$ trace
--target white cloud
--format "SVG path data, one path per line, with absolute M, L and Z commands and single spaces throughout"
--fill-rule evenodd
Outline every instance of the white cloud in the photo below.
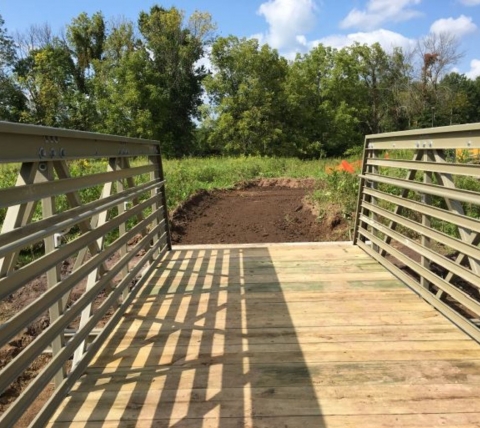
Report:
M 196 61 L 194 65 L 195 67 L 199 67 L 203 66 L 207 69 L 206 70 L 211 72 L 215 72 L 215 71 L 211 62 L 210 56 L 211 54 L 211 48 L 209 45 L 205 50 L 204 54 L 200 59 Z
M 341 21 L 340 28 L 350 28 L 354 27 L 366 30 L 371 30 L 380 28 L 385 22 L 396 22 L 405 21 L 420 16 L 420 12 L 409 7 L 420 4 L 421 0 L 369 0 L 367 5 L 366 10 L 359 10 L 355 8 Z
M 473 6 L 480 5 L 480 0 L 460 0 L 460 4 L 461 3 L 466 6 Z
M 469 78 L 472 79 L 474 79 L 479 76 L 480 76 L 480 60 L 476 59 L 473 59 L 470 63 L 470 71 L 464 74 Z
M 446 32 L 451 33 L 460 38 L 464 36 L 477 30 L 477 26 L 473 23 L 472 18 L 462 15 L 456 19 L 452 18 L 453 17 L 440 19 L 436 21 L 431 25 L 430 30 L 431 33 L 439 33 Z
M 282 51 L 291 51 L 302 50 L 305 48 L 306 40 L 305 34 L 312 30 L 315 24 L 317 7 L 314 0 L 268 0 L 259 7 L 258 14 L 264 16 L 270 28 L 267 33 L 253 36 L 262 42 L 267 43 L 272 47 Z
M 383 29 L 379 29 L 371 32 L 359 32 L 346 35 L 332 35 L 321 39 L 315 42 L 314 44 L 318 45 L 319 43 L 339 49 L 353 44 L 357 42 L 361 44 L 365 44 L 370 45 L 378 42 L 386 51 L 391 52 L 394 47 L 400 47 L 407 51 L 413 49 L 416 43 L 415 39 L 410 39 L 398 33 Z

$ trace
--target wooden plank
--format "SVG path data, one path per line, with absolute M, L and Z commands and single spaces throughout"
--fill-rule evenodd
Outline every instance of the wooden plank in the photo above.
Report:
M 207 365 L 219 364 L 228 365 L 246 363 L 251 364 L 282 363 L 286 364 L 297 363 L 309 364 L 323 362 L 351 362 L 437 360 L 471 360 L 480 358 L 480 351 L 476 349 L 459 349 L 450 344 L 448 349 L 403 349 L 395 350 L 394 343 L 390 342 L 392 346 L 391 350 L 380 349 L 379 343 L 375 343 L 375 349 L 368 343 L 368 350 L 344 349 L 340 346 L 332 350 L 325 346 L 317 344 L 313 345 L 314 350 L 302 350 L 295 344 L 295 350 L 283 350 L 289 346 L 284 344 L 271 346 L 271 352 L 267 352 L 262 348 L 258 351 L 254 350 L 261 345 L 249 345 L 247 350 L 242 350 L 242 346 L 236 347 L 229 345 L 232 350 L 225 351 L 221 348 L 202 350 L 202 345 L 175 348 L 171 355 L 168 350 L 152 345 L 134 348 L 123 348 L 117 353 L 111 348 L 106 349 L 104 353 L 97 356 L 92 364 L 101 367 L 137 367 L 177 365 L 191 369 Z M 308 344 L 302 347 L 308 348 Z
M 74 416 L 81 421 L 103 421 L 107 413 L 110 420 L 149 420 L 158 419 L 177 420 L 188 416 L 200 418 L 216 407 L 221 407 L 221 418 L 240 417 L 251 414 L 262 417 L 279 416 L 316 416 L 366 414 L 422 414 L 427 406 L 430 413 L 444 413 L 446 404 L 455 413 L 480 413 L 480 401 L 477 397 L 480 392 L 479 386 L 435 385 L 421 389 L 410 386 L 402 388 L 402 386 L 365 388 L 330 388 L 324 387 L 315 389 L 300 387 L 272 388 L 263 388 L 190 389 L 174 391 L 170 394 L 158 389 L 107 392 L 101 391 L 85 394 L 75 394 L 58 414 L 58 421 L 69 421 Z M 245 400 L 247 390 L 251 398 Z M 160 399 L 163 406 L 158 408 Z
M 230 294 L 246 292 L 245 294 L 260 292 L 309 291 L 325 291 L 341 293 L 348 290 L 365 291 L 403 290 L 407 289 L 399 280 L 388 278 L 390 279 L 372 281 L 362 280 L 346 281 L 342 280 L 308 281 L 300 282 L 296 281 L 290 282 L 272 282 L 241 284 L 229 284 L 195 283 L 193 280 L 190 284 L 174 285 L 169 281 L 165 281 L 149 280 L 144 289 L 140 292 L 140 296 L 172 294 L 207 293 L 219 292 L 226 289 Z
M 368 359 L 372 361 L 378 360 L 405 359 L 405 354 L 412 352 L 427 354 L 435 359 L 433 351 L 450 351 L 448 359 L 455 359 L 452 355 L 458 355 L 462 358 L 480 358 L 480 348 L 477 344 L 466 337 L 462 340 L 450 341 L 439 338 L 435 340 L 423 341 L 406 340 L 402 341 L 377 341 L 373 344 L 367 341 L 346 342 L 318 341 L 310 341 L 302 344 L 297 341 L 275 343 L 266 337 L 264 343 L 251 343 L 239 337 L 236 342 L 228 333 L 222 334 L 210 334 L 210 340 L 199 341 L 183 335 L 184 343 L 178 343 L 183 333 L 178 331 L 162 339 L 156 336 L 149 339 L 141 338 L 120 344 L 114 341 L 107 341 L 91 364 L 105 367 L 111 361 L 115 362 L 120 359 L 123 364 L 127 365 L 131 356 L 135 359 L 135 365 L 138 359 L 151 361 L 155 364 L 168 364 L 184 358 L 194 361 L 198 360 L 203 361 L 209 358 L 221 359 L 224 364 L 235 362 L 239 358 L 248 360 L 253 363 L 262 363 L 263 358 L 273 361 L 284 357 L 286 362 L 297 361 L 301 356 L 307 362 L 328 361 L 332 359 L 336 361 L 353 360 L 363 361 Z M 373 347 L 378 356 L 369 357 Z M 271 353 L 282 354 L 278 356 L 270 356 Z M 412 360 L 418 359 L 413 356 Z M 345 355 L 336 356 L 341 353 Z
M 183 260 L 203 260 L 207 259 L 220 260 L 251 260 L 255 259 L 259 261 L 279 261 L 316 260 L 320 259 L 327 260 L 333 260 L 341 258 L 345 258 L 349 260 L 368 260 L 368 256 L 364 254 L 356 252 L 348 252 L 345 250 L 331 250 L 327 252 L 318 252 L 314 251 L 301 254 L 297 252 L 287 251 L 273 253 L 269 251 L 255 251 L 241 252 L 218 250 L 220 251 L 190 251 L 174 252 L 168 255 L 163 261 L 164 263 Z
M 293 386 L 317 385 L 328 386 L 374 385 L 389 384 L 401 385 L 410 384 L 415 385 L 420 389 L 426 385 L 443 384 L 480 384 L 480 360 L 440 360 L 426 361 L 417 360 L 413 361 L 337 362 L 311 363 L 307 367 L 305 363 L 286 363 L 250 364 L 246 371 L 242 364 L 228 365 L 201 366 L 193 369 L 178 366 L 164 367 L 114 368 L 90 367 L 85 376 L 80 379 L 74 390 L 86 392 L 95 389 L 118 390 L 121 384 L 124 391 L 133 388 L 138 384 L 148 385 L 154 383 L 163 390 L 181 388 L 181 384 L 192 385 L 193 380 L 197 385 L 206 385 L 210 388 L 229 388 L 244 387 L 247 378 L 252 386 L 264 388 L 277 387 L 288 385 Z
M 367 278 L 370 280 L 388 280 L 394 278 L 392 274 L 386 271 L 380 272 L 342 273 L 326 273 L 320 275 L 316 273 L 306 274 L 299 273 L 285 274 L 277 274 L 272 272 L 271 274 L 262 274 L 234 275 L 236 274 L 223 275 L 215 273 L 203 276 L 195 274 L 177 275 L 172 278 L 167 278 L 171 285 L 187 285 L 193 282 L 204 287 L 211 284 L 220 285 L 249 284 L 280 283 L 289 282 L 321 282 L 344 281 L 360 281 Z M 158 275 L 154 274 L 151 276 L 159 282 L 165 279 Z
M 114 393 L 124 394 L 131 397 L 136 394 L 148 393 L 157 396 L 161 394 L 163 403 L 201 403 L 207 401 L 239 401 L 244 401 L 244 391 L 249 389 L 251 401 L 264 398 L 273 399 L 310 400 L 316 396 L 321 400 L 334 399 L 352 399 L 370 397 L 381 398 L 386 401 L 435 400 L 474 398 L 480 396 L 480 384 L 433 384 L 423 385 L 421 389 L 416 385 L 400 384 L 358 385 L 354 388 L 348 385 L 338 386 L 332 386 L 314 385 L 310 387 L 295 386 L 259 387 L 251 386 L 247 383 L 244 387 L 230 388 L 201 387 L 183 388 L 183 382 L 180 381 L 178 389 L 167 389 L 161 388 L 156 383 L 150 384 L 139 383 L 132 384 L 130 388 L 115 389 L 102 389 L 74 394 L 63 406 L 64 408 L 76 401 L 79 405 L 88 400 L 99 401 L 109 397 L 115 399 Z M 471 410 L 473 411 L 480 406 L 480 399 Z M 396 413 L 388 410 L 384 413 Z M 204 397 L 211 397 L 209 400 Z
M 258 265 L 251 266 L 246 263 L 242 266 L 240 272 L 240 265 L 234 266 L 228 264 L 224 264 L 220 266 L 215 266 L 216 272 L 220 272 L 227 275 L 230 273 L 233 275 L 240 273 L 244 276 L 259 275 L 269 275 L 273 274 L 278 276 L 290 274 L 306 273 L 311 274 L 313 273 L 319 275 L 334 273 L 369 273 L 373 272 L 378 273 L 383 272 L 377 263 L 372 263 L 336 265 L 330 266 L 325 264 L 321 265 L 302 264 L 298 262 L 291 266 L 274 267 L 269 265 L 258 266 Z M 166 268 L 162 270 L 161 274 L 154 275 L 158 278 L 174 277 L 180 275 L 195 275 L 201 277 L 214 274 L 206 267 L 190 269 L 187 267 L 176 267 Z
M 300 327 L 310 326 L 357 325 L 376 325 L 417 324 L 421 322 L 440 324 L 449 324 L 443 316 L 428 308 L 417 311 L 383 311 L 373 312 L 366 310 L 361 315 L 357 314 L 353 315 L 347 310 L 334 314 L 327 312 L 312 313 L 303 311 L 301 308 L 295 311 L 290 310 L 285 314 L 285 306 L 277 313 L 265 311 L 261 308 L 249 311 L 248 316 L 244 313 L 243 317 L 234 310 L 227 311 L 227 308 L 217 308 L 215 312 L 207 310 L 197 314 L 196 309 L 169 312 L 150 310 L 143 308 L 136 312 L 125 313 L 125 317 L 130 319 L 146 317 L 151 317 L 157 322 L 170 323 L 175 321 L 182 324 L 182 328 L 186 329 L 204 325 L 219 328 L 223 330 L 227 327 L 225 323 L 228 319 L 230 323 L 229 327 L 239 327 L 243 318 L 248 328 L 261 327 L 289 327 L 293 325 Z
M 339 293 L 338 289 L 334 291 L 325 291 L 320 289 L 316 289 L 300 292 L 296 290 L 289 289 L 272 291 L 263 291 L 260 289 L 247 295 L 240 292 L 245 289 L 241 287 L 223 287 L 219 290 L 215 290 L 215 294 L 219 300 L 228 297 L 229 302 L 235 302 L 247 299 L 253 302 L 301 302 L 314 301 L 318 302 L 327 301 L 337 301 Z M 371 289 L 363 290 L 356 287 L 341 290 L 342 296 L 349 301 L 376 301 L 395 300 L 403 302 L 416 302 L 419 298 L 411 290 L 404 288 L 385 288 L 380 294 L 377 289 Z M 133 305 L 138 305 L 171 300 L 175 301 L 171 304 L 180 304 L 178 299 L 184 297 L 196 295 L 205 295 L 207 299 L 210 294 L 208 291 L 199 290 L 191 293 L 165 293 L 161 294 L 147 293 L 133 300 Z
M 339 241 L 337 242 L 315 242 L 281 243 L 266 243 L 244 244 L 208 244 L 186 245 L 177 245 L 173 246 L 173 251 L 192 250 L 209 250 L 228 249 L 239 250 L 252 249 L 254 250 L 266 248 L 273 251 L 278 251 L 291 250 L 295 251 L 299 249 L 318 250 L 322 250 L 334 248 L 349 248 L 347 249 L 355 248 L 351 241 Z
M 437 414 L 371 415 L 352 415 L 304 416 L 254 417 L 224 418 L 221 422 L 221 428 L 236 428 L 240 427 L 249 428 L 269 428 L 276 427 L 301 428 L 312 427 L 321 428 L 327 426 L 331 428 L 357 428 L 361 427 L 378 428 L 390 428 L 394 427 L 411 428 L 437 428 L 441 426 L 452 428 L 478 428 L 478 422 L 480 418 L 480 413 L 437 413 Z M 131 421 L 116 421 L 60 422 L 48 424 L 48 428 L 86 428 L 88 423 L 88 428 L 137 428 L 141 426 L 150 426 L 156 428 L 168 428 L 172 426 L 179 428 L 219 428 L 219 417 L 209 416 L 198 418 L 185 417 L 177 420 L 173 419 L 167 420 L 158 419 Z
M 367 266 L 371 267 L 376 266 L 378 271 L 383 269 L 375 260 L 367 258 L 357 258 L 353 261 L 346 258 L 337 258 L 323 259 L 306 259 L 298 257 L 297 259 L 289 258 L 278 259 L 264 258 L 260 259 L 254 258 L 243 258 L 239 257 L 233 258 L 228 257 L 226 258 L 220 257 L 217 263 L 215 259 L 215 269 L 229 267 L 253 269 L 257 269 L 268 268 L 277 270 L 285 268 L 297 267 L 310 268 L 340 268 L 352 266 L 352 262 L 356 266 Z M 161 269 L 169 270 L 178 269 L 185 269 L 189 267 L 194 260 L 195 267 L 210 263 L 211 258 L 205 257 L 206 258 L 169 260 L 162 261 Z
M 207 294 L 200 294 L 156 302 L 137 302 L 130 307 L 129 315 L 135 315 L 136 311 L 141 315 L 147 313 L 160 317 L 174 312 L 178 315 L 189 313 L 194 309 L 198 313 L 209 310 L 236 310 L 240 315 L 243 311 L 247 317 L 252 317 L 258 312 L 287 311 L 293 313 L 299 312 L 303 313 L 310 312 L 324 313 L 329 312 L 357 312 L 362 313 L 367 311 L 372 312 L 399 312 L 406 311 L 413 312 L 430 310 L 429 306 L 421 299 L 413 295 L 403 298 L 371 300 L 348 300 L 344 302 L 336 300 L 327 300 L 317 301 L 316 299 L 306 300 L 299 299 L 295 297 L 291 300 L 277 300 L 269 301 L 265 299 L 257 300 L 255 296 L 251 299 L 245 295 L 236 294 L 232 300 L 228 293 L 215 294 L 215 301 L 212 302 L 212 296 Z
M 118 325 L 114 335 L 105 343 L 105 347 L 114 347 L 142 346 L 153 341 L 165 343 L 172 338 L 178 346 L 184 346 L 204 340 L 209 343 L 214 340 L 215 336 L 223 335 L 230 343 L 241 343 L 244 339 L 250 345 L 269 343 L 278 344 L 296 343 L 300 345 L 308 343 L 316 343 L 369 342 L 371 347 L 376 347 L 375 342 L 386 342 L 406 340 L 415 341 L 430 341 L 447 340 L 452 342 L 470 339 L 467 335 L 451 325 L 426 325 L 420 324 L 422 328 L 417 325 L 371 326 L 325 326 L 314 328 L 307 327 L 261 328 L 252 329 L 242 328 L 231 328 L 222 333 L 215 329 L 204 328 L 190 331 L 188 335 L 182 334 L 182 330 L 166 330 L 161 323 L 156 323 L 140 320 Z

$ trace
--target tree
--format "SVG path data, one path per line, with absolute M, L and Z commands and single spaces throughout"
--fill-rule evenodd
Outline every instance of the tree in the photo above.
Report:
M 454 35 L 447 32 L 440 33 L 432 33 L 420 40 L 417 44 L 416 53 L 420 63 L 420 84 L 413 85 L 412 88 L 421 91 L 417 96 L 418 104 L 417 122 L 420 127 L 433 126 L 436 124 L 435 117 L 440 104 L 439 99 L 438 86 L 441 80 L 449 70 L 450 67 L 454 65 L 463 57 L 464 53 L 459 50 L 459 39 Z
M 93 61 L 95 72 L 93 80 L 93 90 L 96 102 L 96 109 L 100 119 L 95 127 L 96 131 L 134 137 L 153 138 L 159 138 L 155 133 L 155 124 L 151 113 L 159 110 L 159 105 L 153 105 L 159 100 L 154 95 L 156 91 L 153 72 L 149 66 L 149 53 L 135 36 L 133 22 L 125 21 L 118 23 L 111 28 L 105 42 L 102 60 L 97 59 Z
M 18 121 L 22 112 L 26 107 L 26 99 L 18 86 L 13 79 L 12 75 L 12 71 L 17 61 L 14 42 L 4 27 L 4 21 L 0 14 L 0 120 Z
M 27 57 L 19 61 L 16 67 L 16 73 L 23 90 L 27 92 L 29 101 L 29 110 L 23 113 L 22 120 L 31 123 L 48 126 L 65 127 L 73 127 L 70 120 L 71 108 L 70 102 L 75 90 L 73 78 L 75 66 L 66 46 L 56 39 L 53 44 L 31 51 Z
M 370 46 L 357 44 L 350 48 L 351 53 L 358 61 L 360 77 L 364 87 L 357 89 L 364 95 L 362 102 L 366 108 L 365 115 L 362 119 L 364 123 L 364 132 L 373 134 L 400 129 L 406 126 L 402 120 L 406 111 L 402 109 L 402 103 L 400 94 L 408 85 L 408 68 L 402 50 L 397 48 L 390 54 L 384 51 L 377 42 Z
M 480 119 L 478 115 L 477 106 L 475 82 L 469 79 L 464 75 L 453 72 L 444 76 L 438 87 L 437 93 L 438 101 L 436 115 L 436 123 L 439 125 L 448 125 L 477 122 Z
M 168 10 L 158 6 L 153 6 L 149 13 L 141 12 L 139 19 L 139 29 L 143 39 L 143 47 L 148 54 L 147 61 L 147 71 L 150 81 L 150 98 L 149 111 L 151 112 L 154 129 L 153 135 L 162 141 L 167 155 L 176 156 L 182 156 L 189 153 L 194 144 L 194 119 L 199 117 L 198 109 L 202 102 L 202 82 L 207 75 L 205 67 L 198 65 L 198 61 L 202 58 L 205 52 L 205 45 L 209 40 L 215 27 L 212 23 L 210 15 L 205 13 L 194 13 L 186 24 L 183 14 L 174 7 Z
M 295 126 L 293 131 L 299 154 L 308 157 L 316 157 L 324 155 L 341 155 L 349 148 L 361 142 L 361 117 L 366 115 L 366 108 L 358 64 L 357 60 L 348 49 L 337 50 L 320 44 L 307 54 L 298 56 L 290 68 L 287 86 L 287 91 L 290 114 Z
M 71 24 L 67 27 L 67 39 L 75 59 L 76 69 L 75 77 L 78 90 L 83 93 L 88 93 L 86 80 L 92 72 L 92 65 L 93 61 L 101 59 L 106 36 L 105 29 L 105 24 L 103 16 L 99 11 L 90 18 L 86 13 L 82 13 L 77 17 L 73 19 Z
M 284 86 L 288 68 L 287 61 L 267 45 L 260 47 L 256 39 L 241 39 L 231 36 L 226 38 L 219 38 L 212 47 L 211 59 L 215 72 L 205 82 L 207 92 L 213 104 L 213 112 L 214 123 L 209 136 L 209 145 L 225 153 L 243 154 L 280 155 L 292 154 L 292 147 L 289 143 L 285 127 L 286 105 Z

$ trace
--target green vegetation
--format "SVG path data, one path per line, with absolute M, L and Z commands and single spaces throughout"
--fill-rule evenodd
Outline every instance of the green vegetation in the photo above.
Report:
M 264 178 L 314 178 L 322 182 L 329 176 L 326 172 L 329 168 L 336 167 L 341 160 L 336 159 L 303 161 L 296 158 L 272 158 L 251 156 L 246 157 L 187 158 L 180 160 L 173 159 L 164 161 L 164 167 L 167 184 L 167 201 L 170 211 L 200 190 L 221 189 L 231 188 L 237 184 L 246 181 Z M 70 163 L 70 173 L 74 176 L 104 172 L 107 165 L 106 161 L 91 161 L 81 160 Z M 0 164 L 0 188 L 13 187 L 18 171 L 18 165 L 8 165 Z M 99 197 L 101 190 L 100 185 L 79 192 L 84 203 L 92 201 Z M 65 197 L 59 197 L 57 201 L 59 211 L 67 210 L 67 203 Z M 350 174 L 336 172 L 335 177 L 343 177 L 356 181 Z M 3 221 L 6 211 L 0 208 L 0 225 Z M 40 218 L 40 208 L 34 218 Z M 335 180 L 330 179 L 326 181 L 335 184 Z M 334 189 L 332 195 L 338 190 Z M 135 167 L 135 162 L 131 165 Z
M 230 188 L 241 182 L 261 178 L 278 178 L 282 177 L 295 178 L 313 178 L 321 180 L 327 176 L 325 171 L 327 167 L 338 164 L 339 160 L 333 159 L 317 161 L 304 161 L 294 158 L 272 158 L 253 156 L 247 157 L 197 158 L 188 158 L 180 160 L 165 160 L 165 173 L 167 181 L 167 190 L 168 204 L 171 209 L 184 201 L 190 196 L 199 190 L 204 189 Z

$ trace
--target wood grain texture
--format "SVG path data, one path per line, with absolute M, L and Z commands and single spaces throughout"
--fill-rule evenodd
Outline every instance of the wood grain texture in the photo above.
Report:
M 480 346 L 438 313 L 358 248 L 346 244 L 292 246 L 241 246 L 181 247 L 166 256 L 146 284 L 133 304 L 50 422 L 49 427 L 196 427 L 319 427 L 480 427 Z

